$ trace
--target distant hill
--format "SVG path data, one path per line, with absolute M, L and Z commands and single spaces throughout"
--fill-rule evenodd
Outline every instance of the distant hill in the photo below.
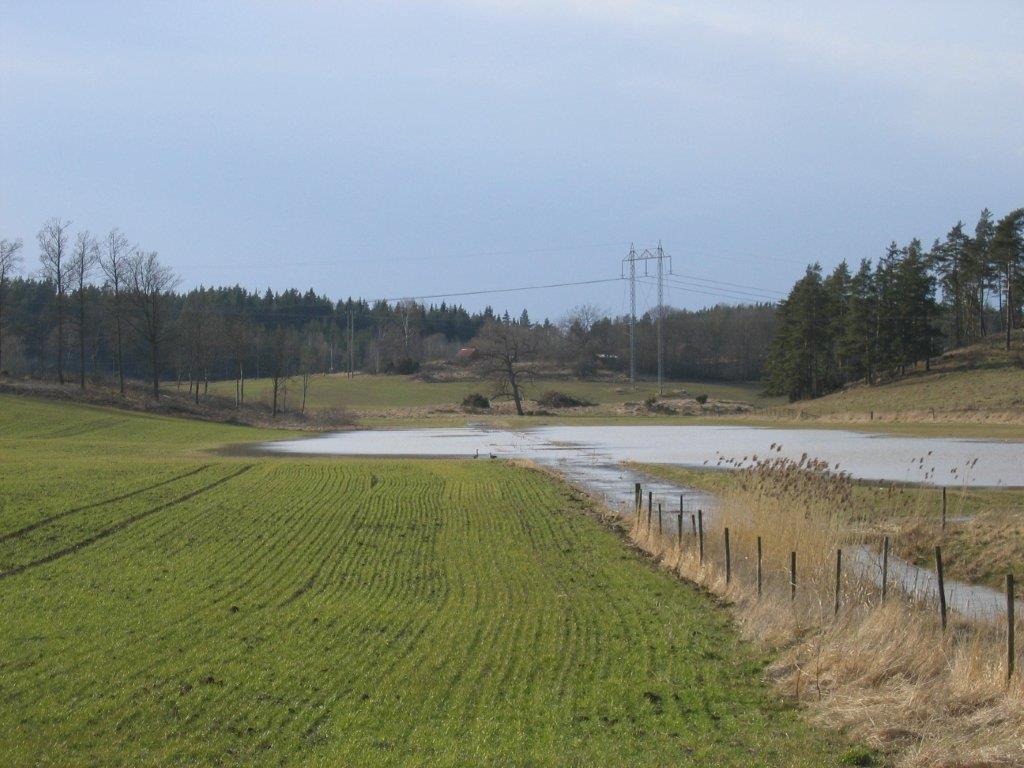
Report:
M 1009 352 L 1003 348 L 1004 337 L 991 337 L 980 343 L 948 352 L 932 362 L 931 371 L 925 371 L 923 365 L 898 380 L 874 386 L 859 384 L 817 399 L 794 403 L 789 408 L 815 417 L 833 417 L 846 420 L 870 420 L 873 411 L 875 420 L 912 420 L 981 421 L 1024 423 L 1024 334 L 1017 332 Z

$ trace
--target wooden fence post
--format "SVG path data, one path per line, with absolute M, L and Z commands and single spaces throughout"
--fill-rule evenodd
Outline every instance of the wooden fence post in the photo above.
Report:
M 842 549 L 838 548 L 836 556 L 835 596 L 834 615 L 838 615 L 840 607 L 841 591 L 841 579 L 842 557 Z
M 882 580 L 881 584 L 882 600 L 884 602 L 887 596 L 888 576 L 888 564 L 890 545 L 890 540 L 889 536 L 885 536 L 883 542 L 882 569 Z
M 647 514 L 647 530 L 648 534 L 652 531 L 652 505 L 650 491 L 649 493 L 648 507 Z
M 1014 672 L 1016 652 L 1015 645 L 1015 587 L 1013 574 L 1007 574 L 1006 579 L 1007 615 L 1008 624 L 1007 639 L 1007 681 L 1009 682 Z
M 757 593 L 759 599 L 762 595 L 762 540 L 761 536 L 757 536 L 757 560 L 756 565 L 757 587 Z
M 697 528 L 696 515 L 691 512 L 691 518 L 692 530 L 694 538 L 698 537 L 697 536 Z
M 677 545 L 681 551 L 682 546 L 683 530 L 682 532 L 683 520 L 683 512 L 681 509 L 677 514 Z
M 704 546 L 703 523 L 702 510 L 698 509 L 697 515 L 698 525 L 699 564 L 703 565 L 704 559 Z
M 663 522 L 662 505 L 659 501 L 658 510 L 658 530 L 659 536 L 663 536 Z
M 640 512 L 642 501 L 642 492 L 640 483 L 636 481 L 634 489 L 634 505 L 637 522 L 639 522 Z
M 792 550 L 790 560 L 790 571 L 791 601 L 795 601 L 797 581 L 797 553 Z
M 944 632 L 947 627 L 947 611 L 946 598 L 944 586 L 944 575 L 941 554 L 941 547 L 936 545 L 935 549 L 936 565 L 939 594 L 939 601 L 941 625 Z
M 731 562 L 730 541 L 729 528 L 725 526 L 724 531 L 725 559 L 726 573 L 726 584 L 728 585 L 731 581 Z

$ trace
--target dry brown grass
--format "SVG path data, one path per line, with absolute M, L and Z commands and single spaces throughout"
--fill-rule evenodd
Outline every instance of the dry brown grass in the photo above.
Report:
M 172 384 L 166 384 L 161 387 L 159 400 L 153 399 L 149 385 L 138 381 L 126 382 L 126 393 L 121 395 L 115 383 L 101 379 L 90 380 L 88 388 L 82 389 L 76 384 L 59 384 L 54 381 L 25 378 L 21 379 L 2 377 L 0 381 L 0 393 L 38 397 L 61 401 L 221 423 L 288 430 L 317 431 L 331 431 L 351 427 L 355 419 L 342 407 L 302 413 L 295 409 L 273 415 L 270 406 L 259 398 L 251 398 L 237 407 L 232 398 L 213 394 L 201 396 L 198 405 L 187 392 Z
M 769 459 L 739 471 L 741 480 L 722 490 L 715 514 L 705 521 L 705 560 L 700 563 L 695 539 L 687 529 L 680 545 L 674 532 L 659 537 L 656 519 L 648 530 L 646 509 L 637 517 L 629 534 L 634 542 L 680 575 L 699 584 L 732 604 L 742 634 L 774 652 L 776 659 L 769 669 L 770 678 L 784 691 L 803 702 L 810 717 L 884 753 L 898 766 L 1024 766 L 1024 685 L 1020 672 L 1007 684 L 1005 653 L 1006 625 L 977 623 L 952 615 L 948 630 L 943 632 L 933 609 L 896 594 L 883 604 L 875 585 L 846 567 L 841 582 L 839 615 L 834 614 L 836 549 L 851 553 L 849 533 L 843 526 L 855 504 L 850 480 L 818 462 Z M 759 599 L 756 588 L 756 536 L 762 536 L 764 589 Z M 726 584 L 724 564 L 724 528 L 729 527 L 732 553 L 732 580 Z M 789 552 L 798 552 L 797 599 L 790 600 Z
M 975 344 L 950 351 L 933 361 L 929 371 L 923 365 L 899 378 L 877 386 L 859 384 L 817 399 L 799 402 L 778 411 L 780 415 L 815 418 L 834 423 L 891 422 L 938 422 L 967 424 L 1018 425 L 1024 422 L 1024 334 L 1015 332 L 1011 350 L 1004 350 L 1004 337 L 995 335 Z

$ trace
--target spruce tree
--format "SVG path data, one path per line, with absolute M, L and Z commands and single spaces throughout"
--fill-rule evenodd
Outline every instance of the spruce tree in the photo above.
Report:
M 827 299 L 823 284 L 820 264 L 815 264 L 808 267 L 804 277 L 796 283 L 789 295 L 779 306 L 777 331 L 769 356 L 769 392 L 787 395 L 790 401 L 822 395 L 826 390 L 831 346 L 827 314 Z

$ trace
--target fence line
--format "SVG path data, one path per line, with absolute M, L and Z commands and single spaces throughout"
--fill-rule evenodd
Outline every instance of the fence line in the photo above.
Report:
M 1016 670 L 1016 599 L 1014 574 L 1007 574 L 1005 582 L 1007 631 L 1006 636 L 1006 680 L 1011 681 Z M 939 618 L 942 630 L 946 632 L 948 625 L 948 610 L 943 559 L 941 547 L 935 546 L 935 556 Z M 843 601 L 843 548 L 835 549 L 835 560 L 832 615 L 837 620 L 844 605 L 856 606 L 856 600 Z M 699 566 L 703 568 L 707 566 L 703 509 L 698 509 L 695 515 L 691 513 L 691 524 L 695 541 Z M 881 543 L 880 605 L 886 601 L 889 589 L 889 558 L 892 539 L 886 534 Z M 667 546 L 662 517 L 662 504 L 658 504 L 658 531 L 656 537 L 653 530 L 653 492 L 648 491 L 648 510 L 646 530 L 649 538 L 654 538 L 654 543 Z M 731 586 L 734 581 L 734 552 L 729 526 L 723 526 L 725 586 Z M 759 600 L 763 596 L 765 589 L 764 547 L 761 535 L 756 535 L 756 554 L 755 565 L 756 593 Z M 796 605 L 798 593 L 797 550 L 790 550 L 788 581 L 790 602 Z M 679 553 L 681 569 L 684 546 L 682 496 L 679 510 L 676 515 L 676 547 Z M 635 488 L 636 520 L 639 525 L 642 502 L 642 487 L 637 483 Z

